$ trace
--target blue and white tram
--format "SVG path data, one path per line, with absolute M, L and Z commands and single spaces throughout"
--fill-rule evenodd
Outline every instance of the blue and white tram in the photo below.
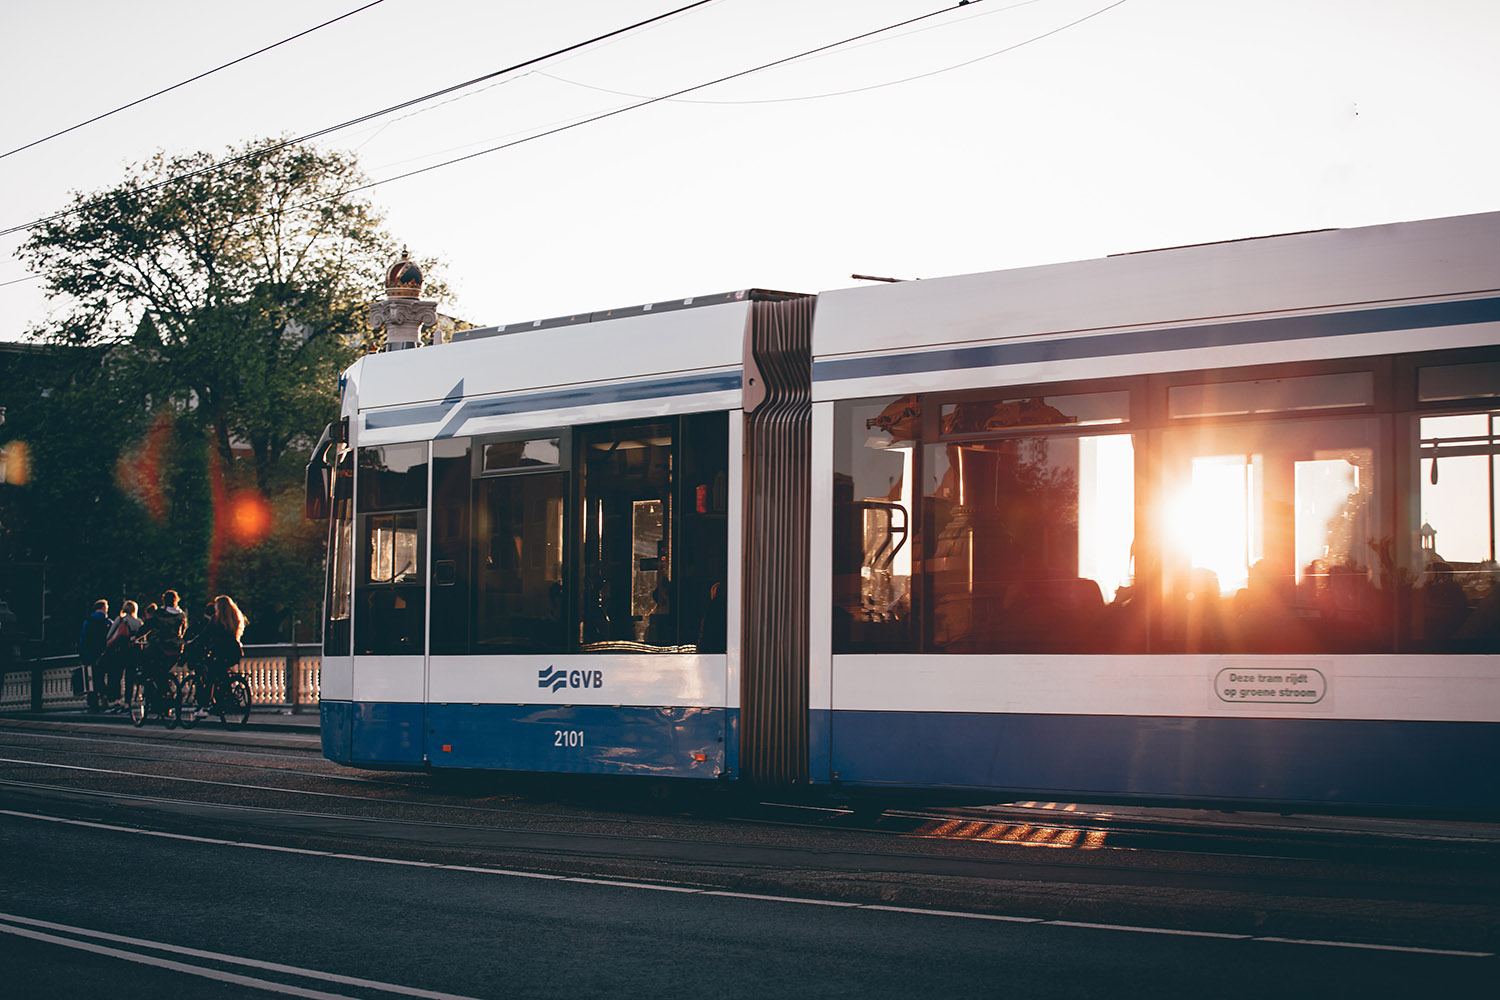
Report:
M 758 291 L 477 332 L 460 343 L 365 357 L 346 373 L 341 424 L 325 449 L 333 502 L 321 704 L 325 755 L 354 766 L 474 768 L 743 780 L 759 784 L 957 790 L 1024 796 L 1500 810 L 1500 574 L 1496 561 L 1500 435 L 1500 213 L 1154 251 L 1090 261 L 794 296 Z

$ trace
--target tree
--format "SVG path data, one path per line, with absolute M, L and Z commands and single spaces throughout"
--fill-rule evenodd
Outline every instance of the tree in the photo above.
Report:
M 367 310 L 396 248 L 368 203 L 343 193 L 364 183 L 351 156 L 262 141 L 233 150 L 220 162 L 207 154 L 156 157 L 136 167 L 112 190 L 75 196 L 66 212 L 36 227 L 17 255 L 43 279 L 48 294 L 67 303 L 60 318 L 31 335 L 86 362 L 71 369 L 65 397 L 77 409 L 60 411 L 61 395 L 49 401 L 50 421 L 32 423 L 29 433 L 42 442 L 33 483 L 25 488 L 25 538 L 49 562 L 49 586 L 90 598 L 152 600 L 169 585 L 191 600 L 229 591 L 249 612 L 248 641 L 285 639 L 292 620 L 317 620 L 323 527 L 300 522 L 300 473 L 306 447 L 337 413 L 338 373 L 378 340 L 367 327 Z M 71 528 L 46 516 L 47 502 L 81 507 L 87 524 Z
M 158 403 L 172 399 L 206 425 L 225 470 L 237 463 L 236 442 L 249 448 L 257 486 L 268 492 L 290 444 L 330 418 L 338 374 L 369 335 L 364 312 L 393 247 L 369 203 L 342 194 L 364 183 L 354 160 L 346 155 L 262 140 L 231 151 L 218 167 L 211 155 L 158 156 L 135 168 L 117 188 L 91 195 L 76 194 L 68 211 L 37 227 L 17 255 L 43 278 L 49 296 L 67 296 L 72 306 L 56 324 L 32 332 L 35 337 L 76 345 L 115 345 L 115 359 Z

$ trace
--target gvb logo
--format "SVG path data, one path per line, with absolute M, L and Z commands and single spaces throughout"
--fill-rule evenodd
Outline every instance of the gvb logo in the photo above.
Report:
M 539 673 L 539 688 L 550 689 L 555 692 L 565 687 L 589 689 L 598 689 L 603 687 L 603 675 L 601 670 L 580 670 L 564 671 L 550 666 Z

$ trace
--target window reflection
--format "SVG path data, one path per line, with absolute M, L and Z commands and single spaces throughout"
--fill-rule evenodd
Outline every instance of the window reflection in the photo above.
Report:
M 674 427 L 666 422 L 589 430 L 583 437 L 583 604 L 579 632 L 581 650 L 675 648 L 679 642 L 677 593 L 671 571 L 674 504 L 676 485 Z
M 475 643 L 479 650 L 547 652 L 563 649 L 566 644 L 563 533 L 566 476 L 558 473 L 480 479 L 476 482 L 475 531 L 477 546 L 475 600 Z
M 417 443 L 359 448 L 358 507 L 360 511 L 399 509 L 424 506 L 426 502 L 427 482 L 427 443 Z
M 425 553 L 423 549 L 427 506 L 428 446 L 427 442 L 359 448 L 358 456 L 358 538 L 354 625 L 354 652 L 358 655 L 422 654 L 425 643 Z
M 556 435 L 536 438 L 499 441 L 485 444 L 483 448 L 483 472 L 493 472 L 534 469 L 546 467 L 559 467 L 561 463 L 561 438 Z
M 326 623 L 324 635 L 324 653 L 330 656 L 342 656 L 350 654 L 350 631 L 353 572 L 353 484 L 354 451 L 346 451 L 339 457 L 335 470 L 332 498 L 332 512 L 329 548 L 329 576 L 326 594 Z
M 1500 416 L 1489 412 L 1419 418 L 1420 511 L 1412 564 L 1413 588 L 1412 638 L 1417 648 L 1484 651 L 1491 652 L 1500 646 L 1500 588 L 1497 584 L 1496 544 L 1497 498 L 1495 485 L 1500 452 Z
M 1134 455 L 1130 435 L 1019 437 L 1002 440 L 928 446 L 924 476 L 932 557 L 926 562 L 931 599 L 931 640 L 937 648 L 982 651 L 1103 651 L 1118 648 L 1134 632 L 1117 619 L 1131 601 L 1130 553 L 1134 527 Z
M 429 596 L 429 649 L 432 654 L 454 654 L 469 652 L 476 561 L 471 540 L 471 499 L 473 442 L 468 438 L 438 438 L 432 444 L 431 574 Z
M 366 583 L 408 583 L 417 579 L 418 531 L 416 514 L 369 516 L 367 534 L 368 547 Z
M 1161 573 L 1164 635 L 1188 651 L 1225 652 L 1379 649 L 1389 645 L 1388 603 L 1379 572 L 1380 535 L 1374 464 L 1377 423 L 1366 418 L 1198 428 L 1162 434 L 1164 461 Z
M 914 460 L 921 416 L 915 397 L 842 404 L 835 446 L 834 508 L 834 578 L 835 650 L 904 648 L 910 639 Z
M 1143 432 L 1130 410 L 1144 398 L 1136 390 L 1062 393 L 986 390 L 839 402 L 835 405 L 832 530 L 833 642 L 834 652 L 1199 652 L 1203 653 L 1500 652 L 1500 409 L 1492 407 L 1494 362 L 1414 368 L 1416 406 L 1445 403 L 1450 412 L 1400 415 L 1375 411 L 1395 391 L 1373 370 L 1220 381 L 1136 380 L 1154 403 L 1154 430 Z M 1137 465 L 1152 475 L 1138 484 Z
M 1135 529 L 1135 452 L 1130 434 L 1085 434 L 1083 429 L 1129 420 L 1128 392 L 1019 397 L 989 396 L 943 403 L 926 419 L 917 396 L 842 403 L 836 410 L 833 531 L 834 651 L 890 651 L 918 648 L 958 651 L 1109 651 L 1144 647 L 1144 605 L 1132 583 L 1132 545 Z

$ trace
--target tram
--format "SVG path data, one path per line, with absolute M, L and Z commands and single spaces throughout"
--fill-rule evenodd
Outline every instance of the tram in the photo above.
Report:
M 1132 253 L 1094 260 L 798 295 L 755 290 L 468 332 L 443 345 L 364 356 L 342 378 L 342 409 L 309 465 L 309 504 L 331 523 L 320 704 L 325 756 L 361 768 L 468 768 L 730 781 L 780 788 L 911 789 L 1025 797 L 1500 812 L 1500 570 L 1495 559 L 1500 428 L 1500 212 Z

